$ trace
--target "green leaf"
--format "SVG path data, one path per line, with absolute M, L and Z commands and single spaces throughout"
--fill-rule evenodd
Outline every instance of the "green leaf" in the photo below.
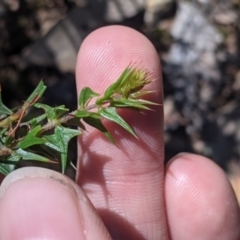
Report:
M 60 117 L 65 113 L 69 111 L 70 110 L 63 105 L 61 105 L 56 107 L 55 106 L 54 110 L 56 114 L 56 117 L 59 118 Z
M 130 68 L 126 68 L 117 80 L 116 82 L 109 86 L 106 90 L 104 94 L 104 96 L 109 96 L 113 94 L 114 92 L 115 94 L 115 90 L 119 88 L 119 86 L 121 86 L 125 81 L 128 77 L 131 70 Z
M 131 70 L 130 68 L 126 68 L 117 80 L 112 84 L 105 90 L 104 95 L 103 97 L 98 99 L 96 102 L 97 104 L 101 104 L 103 101 L 107 100 L 115 93 L 116 89 L 120 88 L 119 87 L 125 80 L 128 76 L 130 70 Z
M 101 94 L 94 92 L 91 88 L 87 87 L 84 87 L 81 91 L 79 96 L 78 103 L 81 108 L 85 108 L 86 104 L 94 97 L 98 96 Z
M 4 174 L 2 175 L 6 175 L 8 174 L 14 170 L 15 170 L 17 162 L 20 160 L 20 157 L 19 157 L 15 155 L 11 155 L 9 156 L 3 160 L 0 160 L 0 173 Z
M 31 160 L 45 162 L 49 162 L 49 159 L 47 158 L 34 153 L 26 151 L 20 148 L 16 150 L 15 153 L 18 156 L 22 158 L 20 159 L 27 160 Z
M 150 77 L 149 79 L 149 74 L 146 70 L 134 68 L 129 66 L 125 69 L 116 82 L 109 86 L 105 92 L 103 97 L 99 98 L 96 102 L 97 105 L 100 105 L 105 102 L 110 101 L 113 99 L 116 100 L 119 96 L 123 96 L 127 98 L 131 95 L 137 92 L 139 93 L 142 88 L 151 82 Z
M 23 107 L 26 105 L 27 105 L 31 104 L 30 105 L 42 96 L 46 89 L 47 88 L 45 84 L 44 86 L 43 80 L 42 82 L 41 80 L 35 89 L 32 93 L 27 99 L 24 104 Z
M 100 115 L 106 119 L 107 119 L 116 123 L 121 126 L 131 134 L 137 138 L 136 134 L 134 132 L 130 126 L 128 125 L 124 119 L 120 117 L 120 115 L 116 112 L 116 108 L 114 107 L 110 107 L 106 108 L 99 110 Z
M 34 128 L 41 122 L 45 119 L 47 118 L 47 114 L 43 114 L 39 116 L 32 119 L 27 122 L 26 121 L 26 125 L 28 125 L 32 127 L 30 128 Z
M 101 120 L 101 116 L 97 113 L 92 113 L 91 116 L 83 118 L 84 121 L 91 126 L 94 127 L 103 133 L 110 141 L 110 142 L 115 143 L 113 138 L 112 136 L 102 123 Z
M 141 91 L 137 91 L 130 94 L 130 98 L 135 99 L 139 98 L 139 97 L 153 93 L 155 91 L 149 90 L 144 90 L 146 91 L 142 90 Z
M 5 146 L 9 145 L 13 140 L 13 137 L 9 135 L 7 135 L 7 136 L 2 138 L 3 141 Z
M 44 139 L 37 137 L 38 132 L 41 130 L 41 126 L 39 125 L 30 131 L 28 133 L 23 140 L 19 142 L 19 147 L 23 149 L 27 148 L 34 145 L 40 144 L 44 144 L 46 141 Z
M 58 152 L 62 151 L 61 150 L 60 146 L 59 148 L 59 142 L 58 144 L 57 137 L 56 138 L 55 134 L 52 135 L 44 136 L 44 138 L 46 141 L 45 145 L 57 151 Z
M 0 116 L 3 115 L 9 115 L 13 113 L 10 109 L 5 106 L 2 101 L 1 86 L 0 84 Z
M 7 175 L 14 170 L 15 170 L 15 166 L 16 167 L 14 164 L 10 164 L 0 163 L 0 173 L 1 173 L 6 176 Z
M 131 108 L 142 109 L 149 110 L 151 109 L 143 104 L 141 104 L 141 101 L 132 99 L 124 99 L 126 98 L 117 100 L 111 102 L 111 106 L 118 108 Z
M 54 120 L 52 119 L 56 118 L 56 114 L 54 110 L 55 109 L 45 104 L 40 103 L 36 103 L 35 105 L 34 103 L 34 107 L 38 108 L 42 108 L 45 112 L 47 116 L 47 118 L 50 120 Z
M 86 110 L 77 110 L 76 116 L 80 118 L 82 118 L 90 116 L 91 112 L 89 112 Z
M 81 131 L 73 129 L 67 128 L 60 126 L 56 126 L 56 127 L 54 130 L 54 134 L 44 136 L 44 140 L 45 139 L 48 141 L 44 144 L 47 146 L 54 149 L 59 152 L 60 152 L 61 156 L 61 160 L 62 172 L 63 174 L 65 170 L 67 165 L 67 164 L 68 144 L 71 139 L 76 136 L 81 134 Z
M 154 102 L 142 99 L 130 99 L 133 101 L 146 105 L 156 105 L 154 106 L 160 105 L 158 103 L 154 103 Z
M 47 117 L 49 120 L 53 120 L 60 117 L 61 116 L 65 113 L 69 111 L 69 109 L 65 108 L 65 106 L 63 105 L 55 107 L 54 108 L 49 106 L 45 104 L 40 103 L 36 103 L 35 105 L 34 103 L 34 107 L 39 108 L 43 108 L 46 113 Z
M 21 158 L 21 157 L 15 154 L 12 154 L 14 155 L 10 155 L 7 159 L 6 162 L 15 162 L 15 165 Z
M 4 144 L 5 140 L 4 138 L 6 137 L 3 135 L 7 135 L 5 134 L 8 129 L 6 128 L 2 128 L 4 129 L 0 129 L 0 139 L 1 141 L 0 142 L 3 142 Z

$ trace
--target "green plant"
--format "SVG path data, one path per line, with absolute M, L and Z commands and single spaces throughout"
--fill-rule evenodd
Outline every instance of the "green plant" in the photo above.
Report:
M 155 105 L 155 103 L 142 99 L 141 97 L 152 92 L 152 91 L 143 90 L 145 86 L 151 82 L 150 75 L 146 70 L 133 67 L 127 67 L 115 83 L 109 86 L 102 95 L 94 91 L 88 87 L 83 88 L 79 95 L 78 104 L 78 109 L 71 113 L 64 105 L 53 107 L 38 102 L 47 88 L 41 80 L 38 85 L 22 106 L 16 109 L 10 109 L 3 104 L 1 96 L 1 87 L 0 90 L 0 173 L 6 175 L 15 169 L 18 165 L 20 161 L 35 161 L 46 162 L 52 164 L 61 164 L 62 173 L 64 173 L 68 164 L 74 165 L 68 157 L 68 143 L 72 138 L 82 134 L 85 128 L 83 123 L 86 123 L 100 130 L 110 141 L 114 143 L 113 137 L 100 120 L 104 118 L 114 122 L 121 126 L 134 136 L 137 137 L 133 130 L 117 112 L 117 108 L 124 108 L 138 110 L 149 110 L 148 105 Z M 35 109 L 41 109 L 43 113 L 29 119 L 28 117 Z M 77 125 L 78 129 L 74 129 Z

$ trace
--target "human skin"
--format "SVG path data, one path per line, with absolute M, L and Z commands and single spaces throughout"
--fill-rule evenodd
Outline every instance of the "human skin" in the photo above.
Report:
M 78 170 L 76 184 L 60 174 L 47 170 L 35 168 L 27 168 L 18 170 L 9 175 L 4 181 L 0 190 L 0 239 L 8 240 L 29 239 L 82 239 L 91 240 L 122 239 L 126 240 L 161 239 L 202 239 L 235 240 L 240 239 L 240 219 L 239 208 L 234 194 L 225 174 L 213 161 L 201 156 L 185 153 L 175 156 L 164 168 L 163 131 L 163 93 L 161 73 L 161 68 L 158 55 L 152 45 L 144 36 L 132 29 L 120 26 L 112 26 L 99 29 L 90 34 L 82 44 L 78 56 L 76 68 L 77 88 L 79 92 L 85 85 L 98 92 L 103 92 L 106 87 L 114 81 L 129 64 L 143 67 L 149 71 L 154 80 L 148 88 L 154 90 L 149 99 L 160 104 L 153 111 L 149 111 L 144 114 L 126 110 L 119 112 L 134 129 L 140 139 L 136 139 L 113 123 L 107 121 L 103 122 L 113 135 L 116 141 L 117 147 L 107 141 L 101 133 L 91 127 L 87 128 L 88 132 L 79 138 Z

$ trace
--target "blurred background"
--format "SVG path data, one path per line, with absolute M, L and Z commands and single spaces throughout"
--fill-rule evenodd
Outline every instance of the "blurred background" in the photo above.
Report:
M 98 28 L 106 25 L 119 24 L 131 27 L 141 32 L 149 38 L 155 46 L 162 62 L 165 99 L 165 124 L 166 162 L 173 156 L 180 152 L 192 152 L 204 155 L 212 159 L 226 171 L 236 192 L 240 197 L 240 66 L 240 0 L 178 0 L 34 0 L 0 0 L 0 82 L 2 86 L 4 103 L 11 108 L 20 105 L 42 78 L 48 87 L 43 101 L 52 105 L 64 104 L 71 109 L 76 108 L 77 99 L 76 95 L 74 70 L 77 53 L 82 41 L 89 33 Z M 72 143 L 72 159 L 76 154 L 76 149 Z

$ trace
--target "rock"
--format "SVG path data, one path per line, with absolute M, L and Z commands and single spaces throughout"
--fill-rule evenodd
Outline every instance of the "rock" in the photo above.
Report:
M 216 14 L 215 13 L 214 19 L 217 23 L 227 25 L 232 24 L 237 21 L 238 17 L 237 13 L 232 10 L 228 10 L 220 12 Z
M 128 18 L 135 16 L 138 12 L 143 10 L 144 8 L 145 2 L 146 0 L 107 0 L 106 3 L 106 11 L 104 15 L 105 20 L 111 22 L 120 22 Z M 147 0 L 147 2 L 150 1 L 148 0 Z
M 161 18 L 162 17 L 173 10 L 176 6 L 176 1 L 172 0 L 147 0 L 146 3 L 146 8 L 144 17 L 144 21 L 146 25 L 151 27 L 156 25 L 156 24 Z
M 75 72 L 75 64 L 78 51 L 81 43 L 86 36 L 92 31 L 102 26 L 109 24 L 109 22 L 119 22 L 127 18 L 133 17 L 135 15 L 144 8 L 145 0 L 127 0 L 123 1 L 119 0 L 89 0 L 85 2 L 81 0 L 75 0 L 75 2 L 79 7 L 74 9 L 68 13 L 64 19 L 60 21 L 44 36 L 38 39 L 35 44 L 24 50 L 22 54 L 22 61 L 20 64 L 23 68 L 28 65 L 34 64 L 44 66 L 57 66 L 62 72 Z
M 35 44 L 24 50 L 22 54 L 22 65 L 24 66 L 33 64 L 43 66 L 57 66 L 61 71 L 66 72 L 74 72 L 77 54 L 81 43 L 88 33 L 99 27 L 103 25 L 103 20 L 98 17 L 95 12 L 90 9 L 86 8 L 76 8 L 68 13 L 65 19 L 62 20 L 53 27 L 44 37 L 37 40 Z
M 167 59 L 167 63 L 165 69 L 168 75 L 170 81 L 174 89 L 176 104 L 188 123 L 187 130 L 190 134 L 201 129 L 209 107 L 209 104 L 216 95 L 218 87 L 220 84 L 220 72 L 218 66 L 218 60 L 215 53 L 218 46 L 223 40 L 219 32 L 211 25 L 198 7 L 192 3 L 181 1 L 179 5 L 179 9 L 175 18 L 171 31 L 171 33 L 174 39 L 174 43 L 171 46 Z

